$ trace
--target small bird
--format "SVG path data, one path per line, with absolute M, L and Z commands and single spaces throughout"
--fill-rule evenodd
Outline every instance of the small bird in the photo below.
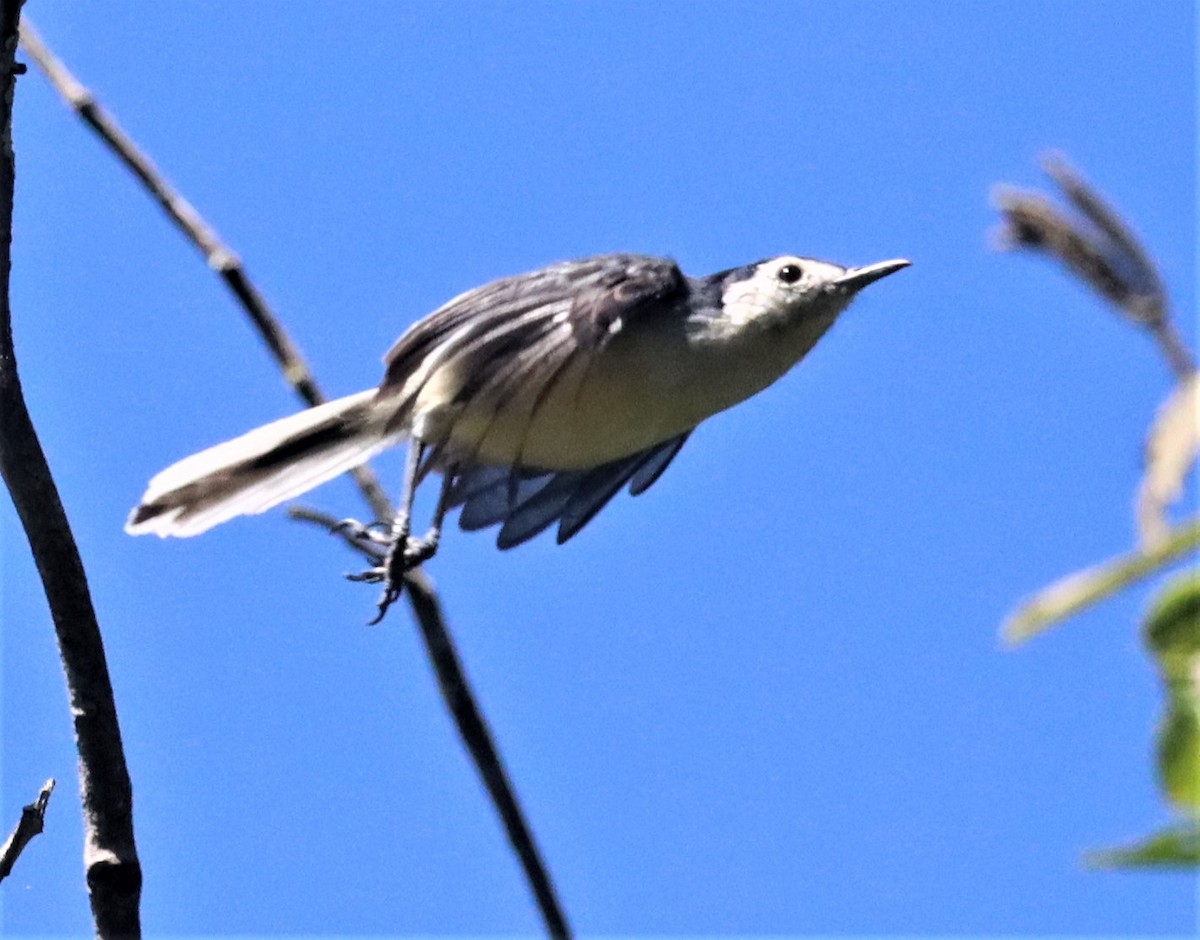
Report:
M 386 536 L 352 522 L 357 537 L 377 542 L 384 562 L 359 578 L 386 583 L 380 616 L 399 595 L 403 574 L 435 554 L 446 513 L 460 507 L 459 526 L 468 531 L 500 525 L 497 543 L 502 550 L 521 544 L 556 522 L 559 544 L 574 536 L 625 484 L 635 496 L 655 483 L 699 423 L 765 389 L 805 356 L 862 288 L 909 265 L 900 259 L 852 268 L 795 256 L 778 257 L 699 278 L 688 277 L 672 260 L 633 254 L 610 254 L 569 261 L 495 281 L 461 294 L 410 327 L 387 353 L 381 385 L 276 421 L 182 460 L 155 475 L 124 528 L 132 535 L 193 536 L 238 515 L 260 513 L 361 464 L 390 446 L 408 442 L 400 509 Z M 416 487 L 433 472 L 443 478 L 430 529 L 423 538 L 410 537 L 411 506 Z

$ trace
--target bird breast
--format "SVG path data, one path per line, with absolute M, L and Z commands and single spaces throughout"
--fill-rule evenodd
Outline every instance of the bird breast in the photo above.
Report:
M 433 373 L 429 381 L 441 390 L 437 395 L 421 394 L 413 422 L 413 433 L 428 442 L 441 441 L 451 459 L 501 466 L 517 465 L 555 471 L 585 469 L 633 454 L 690 430 L 703 420 L 742 401 L 776 381 L 810 349 L 830 323 L 761 328 L 743 324 L 732 327 L 711 318 L 660 317 L 622 326 L 594 350 L 576 350 L 548 383 L 524 383 L 500 402 L 481 395 L 450 406 L 447 390 L 465 385 L 467 376 Z

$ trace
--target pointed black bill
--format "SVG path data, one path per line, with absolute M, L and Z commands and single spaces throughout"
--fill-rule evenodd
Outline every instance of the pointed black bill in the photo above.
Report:
M 850 268 L 837 282 L 838 286 L 851 294 L 856 293 L 872 283 L 909 266 L 910 262 L 904 259 L 894 259 L 860 267 Z

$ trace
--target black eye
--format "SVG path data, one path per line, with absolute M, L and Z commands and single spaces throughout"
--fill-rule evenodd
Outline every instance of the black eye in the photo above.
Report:
M 782 282 L 791 284 L 799 280 L 802 276 L 802 270 L 798 265 L 792 264 L 787 264 L 780 268 L 777 275 Z

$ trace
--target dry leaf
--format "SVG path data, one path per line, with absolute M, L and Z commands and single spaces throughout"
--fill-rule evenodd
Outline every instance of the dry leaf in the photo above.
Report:
M 1147 549 L 1161 545 L 1170 529 L 1165 513 L 1181 498 L 1187 477 L 1200 452 L 1200 373 L 1192 372 L 1175 390 L 1159 408 L 1145 443 L 1145 469 L 1136 500 L 1136 514 L 1141 543 Z

